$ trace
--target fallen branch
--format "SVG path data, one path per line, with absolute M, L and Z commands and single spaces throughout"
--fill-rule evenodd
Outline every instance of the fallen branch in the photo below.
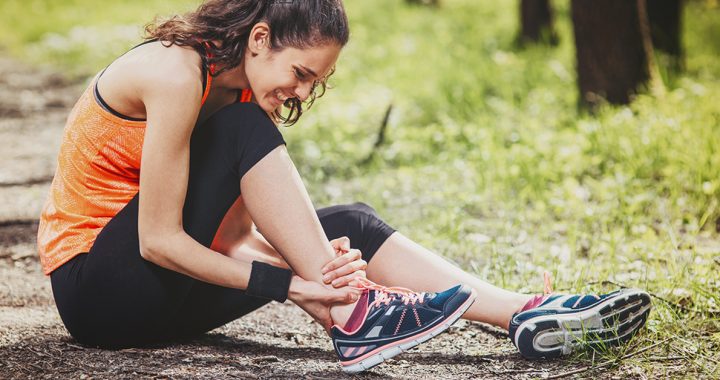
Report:
M 496 375 L 512 374 L 533 373 L 542 373 L 547 372 L 547 370 L 541 369 L 534 369 L 530 368 L 532 369 L 516 369 L 518 370 L 512 369 L 505 370 L 499 371 L 491 370 L 489 371 Z
M 673 338 L 669 338 L 656 343 L 644 348 L 637 351 L 618 358 L 606 361 L 597 365 L 586 366 L 581 368 L 566 372 L 561 373 L 547 377 L 546 379 L 556 379 L 565 377 L 589 371 L 590 370 L 598 369 L 610 366 L 617 363 L 621 362 L 621 361 L 640 354 L 658 346 L 667 342 Z
M 676 355 L 678 356 L 658 357 L 651 357 L 646 359 L 646 360 L 651 361 L 665 361 L 684 360 L 688 358 L 685 356 Z
M 390 103 L 387 108 L 380 126 L 380 128 L 377 134 L 377 137 L 372 149 L 366 158 L 360 162 L 360 165 L 366 165 L 371 161 L 379 147 L 384 143 L 385 139 L 385 135 L 391 112 L 393 107 L 392 103 Z
M 696 313 L 703 314 L 711 316 L 720 316 L 720 310 L 710 309 L 703 310 L 701 309 L 693 309 L 689 308 L 677 303 L 668 300 L 651 292 L 648 292 L 651 296 L 665 303 L 669 306 L 675 309 L 680 310 L 686 313 Z

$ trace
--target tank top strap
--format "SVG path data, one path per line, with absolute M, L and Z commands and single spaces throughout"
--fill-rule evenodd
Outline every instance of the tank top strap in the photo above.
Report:
M 252 91 L 249 89 L 242 89 L 238 94 L 238 98 L 237 102 L 242 103 L 246 103 L 251 102 L 252 98 Z
M 206 84 L 204 93 L 201 102 L 202 105 L 204 105 L 210 91 L 212 82 L 212 78 L 216 71 L 216 63 L 208 63 L 206 73 Z M 249 89 L 242 89 L 238 94 L 237 102 L 246 103 L 251 102 L 252 98 L 252 91 Z M 206 55 L 206 60 L 213 57 L 210 47 L 210 43 L 207 41 L 203 41 L 203 45 L 205 49 Z
M 213 76 L 216 71 L 216 63 L 208 63 L 207 66 L 205 83 L 206 83 L 203 95 L 201 101 L 201 105 L 204 105 L 206 101 L 210 91 L 212 83 Z M 205 41 L 203 43 L 204 49 L 205 47 L 206 58 L 212 58 L 213 56 L 211 51 L 209 42 Z

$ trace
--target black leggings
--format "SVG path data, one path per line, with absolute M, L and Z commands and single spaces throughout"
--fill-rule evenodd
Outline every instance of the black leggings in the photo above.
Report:
M 221 326 L 266 304 L 268 300 L 246 295 L 244 291 L 209 284 L 161 267 L 140 257 L 138 238 L 138 194 L 101 231 L 89 252 L 78 255 L 51 274 L 53 292 L 60 315 L 70 334 L 81 343 L 100 347 L 115 348 L 139 346 L 194 336 Z M 189 184 L 183 211 L 184 230 L 204 246 L 209 247 L 225 214 L 240 194 L 240 178 L 261 159 L 284 142 L 281 134 L 256 104 L 235 104 L 222 109 L 206 122 L 196 127 L 191 139 Z M 378 218 L 374 210 L 364 203 L 323 208 L 317 212 L 328 239 L 348 236 L 352 247 L 362 250 L 364 260 L 368 261 L 394 230 Z

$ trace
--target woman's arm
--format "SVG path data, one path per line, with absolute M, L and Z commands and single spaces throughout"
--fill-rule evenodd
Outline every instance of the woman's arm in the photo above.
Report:
M 199 68 L 178 58 L 177 62 L 148 68 L 143 74 L 145 78 L 139 95 L 146 109 L 147 123 L 141 163 L 139 213 L 138 223 L 141 253 L 145 259 L 164 267 L 213 284 L 242 289 L 247 288 L 251 268 L 250 264 L 237 261 L 204 247 L 185 232 L 183 228 L 182 212 L 188 185 L 189 169 L 189 142 L 200 108 L 202 88 Z

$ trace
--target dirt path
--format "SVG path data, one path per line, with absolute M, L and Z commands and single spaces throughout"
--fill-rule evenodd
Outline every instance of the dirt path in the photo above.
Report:
M 58 74 L 26 67 L 6 58 L 0 57 L 0 227 L 0 373 L 0 378 L 250 378 L 345 378 L 338 366 L 330 341 L 321 329 L 292 304 L 273 304 L 192 341 L 152 348 L 111 351 L 81 346 L 67 334 L 54 306 L 49 279 L 42 275 L 35 252 L 36 221 L 52 176 L 65 117 L 85 83 L 69 83 Z M 460 322 L 446 333 L 416 349 L 359 376 L 363 378 L 535 378 L 572 370 L 575 366 L 567 362 L 530 362 L 522 360 L 501 331 L 475 323 Z

